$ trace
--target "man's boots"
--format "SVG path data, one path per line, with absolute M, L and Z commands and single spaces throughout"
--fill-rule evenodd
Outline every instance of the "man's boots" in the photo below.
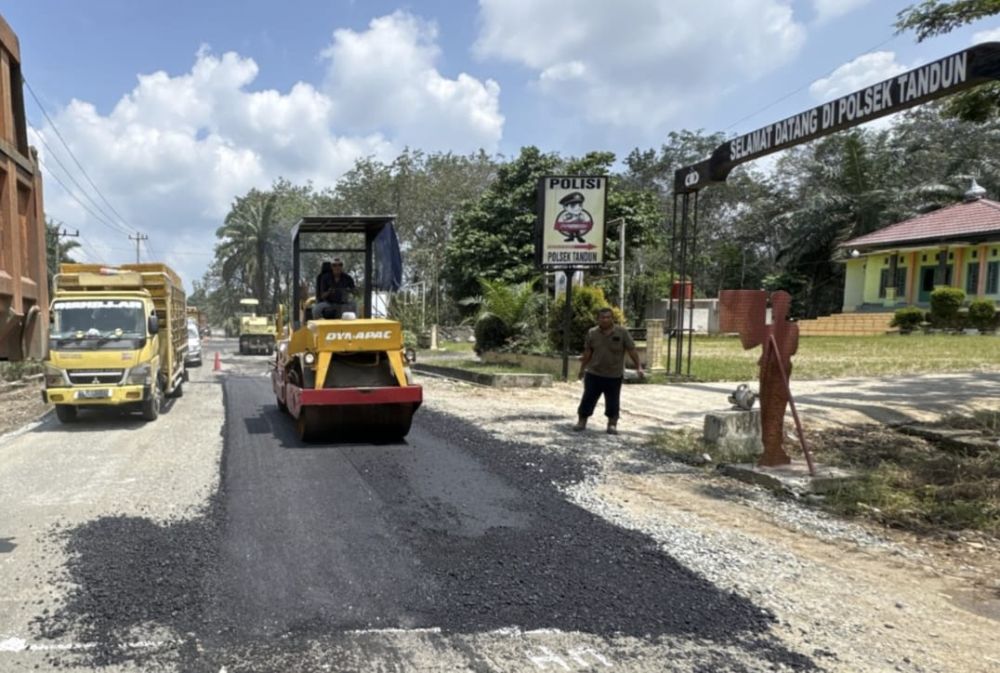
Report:
M 579 416 L 578 421 L 575 426 L 574 424 L 573 430 L 578 432 L 586 429 L 587 421 L 587 417 Z
M 616 425 L 618 420 L 609 420 L 607 427 L 607 434 L 612 435 L 617 435 L 618 433 Z

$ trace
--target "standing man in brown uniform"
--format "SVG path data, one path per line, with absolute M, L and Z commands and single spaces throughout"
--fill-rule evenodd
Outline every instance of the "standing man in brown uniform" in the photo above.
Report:
M 578 422 L 573 428 L 579 432 L 586 428 L 587 420 L 593 413 L 601 394 L 605 400 L 605 414 L 608 419 L 607 434 L 617 434 L 617 423 L 620 411 L 620 395 L 624 374 L 624 357 L 627 353 L 635 365 L 639 378 L 644 377 L 644 371 L 630 334 L 623 326 L 615 325 L 611 308 L 601 308 L 597 314 L 597 326 L 590 329 L 586 336 L 579 377 L 584 380 L 584 392 L 578 410 Z

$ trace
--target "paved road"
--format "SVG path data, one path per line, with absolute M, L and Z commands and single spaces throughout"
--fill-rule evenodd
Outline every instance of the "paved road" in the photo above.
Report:
M 406 442 L 386 445 L 357 444 L 303 445 L 295 438 L 290 418 L 276 411 L 262 359 L 234 356 L 231 342 L 214 343 L 226 353 L 224 374 L 212 374 L 210 364 L 196 373 L 187 393 L 155 424 L 104 416 L 65 429 L 50 419 L 22 436 L 0 440 L 0 508 L 6 515 L 0 529 L 0 586 L 11 587 L 0 600 L 0 670 L 87 670 L 99 665 L 111 670 L 246 671 L 400 670 L 437 671 L 626 670 L 633 671 L 812 670 L 809 657 L 787 650 L 770 635 L 773 617 L 744 598 L 722 591 L 682 566 L 642 534 L 618 528 L 567 502 L 556 485 L 584 478 L 581 464 L 494 439 L 469 424 L 438 412 L 422 409 Z

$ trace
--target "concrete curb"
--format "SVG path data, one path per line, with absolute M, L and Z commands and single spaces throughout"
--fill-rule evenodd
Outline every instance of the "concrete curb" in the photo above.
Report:
M 498 373 L 493 374 L 469 371 L 464 369 L 419 363 L 415 363 L 411 367 L 414 371 L 492 387 L 531 388 L 552 386 L 552 376 L 547 374 Z

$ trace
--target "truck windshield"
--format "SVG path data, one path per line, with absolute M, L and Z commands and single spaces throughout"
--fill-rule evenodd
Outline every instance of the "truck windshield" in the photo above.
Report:
M 59 301 L 53 304 L 53 323 L 51 333 L 52 348 L 64 349 L 70 348 L 88 350 L 138 348 L 146 337 L 146 323 L 142 301 L 102 299 L 90 300 Z

